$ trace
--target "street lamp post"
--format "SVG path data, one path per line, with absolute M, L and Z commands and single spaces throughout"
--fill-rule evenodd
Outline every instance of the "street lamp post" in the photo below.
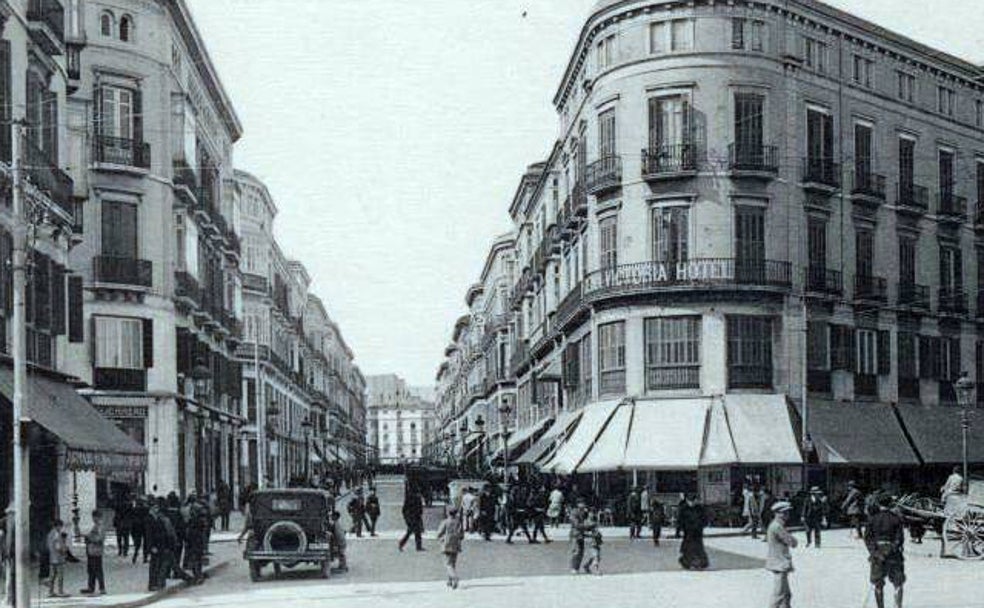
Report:
M 954 384 L 954 388 L 961 411 L 962 457 L 962 464 L 963 480 L 965 488 L 968 487 L 968 434 L 970 423 L 968 411 L 973 399 L 973 394 L 975 387 L 974 382 L 970 380 L 965 370 Z
M 511 412 L 511 407 L 505 402 L 500 405 L 498 410 L 500 417 L 500 430 L 502 438 L 503 448 L 503 479 L 508 485 L 509 473 L 509 463 L 508 442 L 510 431 L 508 427 L 509 419 Z
M 198 357 L 190 374 L 194 384 L 194 396 L 201 409 L 207 408 L 209 404 L 212 375 L 210 368 L 206 365 L 204 359 Z M 208 476 L 208 463 L 209 459 L 204 436 L 206 432 L 202 423 L 198 428 L 196 440 L 196 460 L 195 465 L 200 483 L 196 489 L 199 494 L 208 492 L 210 488 Z
M 306 484 L 310 482 L 310 433 L 312 426 L 309 416 L 300 423 L 304 433 L 305 447 L 304 465 L 303 469 Z
M 484 451 L 485 429 L 485 422 L 482 416 L 479 414 L 474 422 L 476 428 L 475 432 L 478 436 L 479 445 L 478 448 L 478 454 L 476 470 L 480 475 L 484 467 Z
M 461 438 L 462 449 L 461 447 L 461 455 L 458 461 L 458 467 L 459 475 L 463 475 L 465 470 L 467 469 L 467 435 L 469 430 L 467 418 L 463 418 L 459 427 L 459 435 Z

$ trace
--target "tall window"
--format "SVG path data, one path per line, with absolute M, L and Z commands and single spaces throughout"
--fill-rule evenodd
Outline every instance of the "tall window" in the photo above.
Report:
M 765 278 L 765 213 L 762 207 L 740 206 L 735 208 L 735 277 L 738 282 L 746 282 L 761 283 Z
M 937 91 L 938 89 L 937 109 L 940 114 L 951 116 L 954 114 L 955 100 L 955 94 L 954 90 L 944 86 L 938 86 Z
M 697 316 L 692 317 L 674 317 L 652 318 L 645 320 L 646 355 L 646 390 L 686 388 L 699 388 L 701 319 Z
M 95 367 L 107 369 L 144 369 L 143 340 L 143 319 L 96 316 L 94 320 L 95 328 Z
M 872 181 L 873 163 L 872 158 L 872 130 L 871 126 L 864 124 L 855 124 L 854 134 L 855 170 L 855 188 L 866 190 L 870 190 L 873 186 Z
M 899 237 L 899 274 L 900 290 L 905 286 L 910 286 L 916 283 L 916 252 L 917 238 L 905 235 Z
M 750 50 L 760 52 L 764 50 L 765 42 L 765 22 L 757 20 L 750 20 L 743 18 L 732 18 L 732 49 L 739 50 Z
M 820 73 L 824 73 L 826 69 L 827 59 L 827 46 L 824 42 L 808 37 L 804 37 L 804 65 L 808 68 Z
M 872 87 L 872 77 L 874 62 L 864 56 L 855 54 L 853 57 L 853 82 L 865 87 Z
M 111 12 L 105 11 L 100 15 L 100 32 L 102 36 L 109 37 L 113 35 L 114 25 L 114 18 Z
M 871 230 L 867 229 L 860 229 L 856 231 L 856 262 L 855 273 L 858 278 L 870 280 L 873 272 L 873 257 L 874 253 L 873 234 Z
M 976 175 L 975 173 L 976 183 L 976 191 L 978 203 L 984 203 L 984 160 L 979 160 L 975 163 Z M 982 284 L 982 288 L 984 288 L 984 284 Z
M 874 330 L 860 329 L 857 331 L 856 344 L 856 373 L 863 375 L 877 375 L 877 335 Z
M 737 163 L 760 166 L 765 162 L 763 149 L 764 137 L 764 116 L 763 112 L 765 99 L 764 95 L 749 93 L 735 93 L 735 108 L 734 126 L 735 132 L 735 159 Z
M 900 379 L 918 379 L 917 366 L 917 360 L 916 339 L 914 334 L 910 331 L 899 331 L 897 335 L 898 367 L 898 375 Z
M 598 352 L 600 381 L 599 388 L 602 395 L 617 395 L 625 393 L 625 343 L 624 322 L 619 321 L 598 326 Z
M 617 246 L 617 215 L 612 215 L 602 219 L 599 223 L 600 243 L 600 261 L 602 269 L 614 269 L 617 265 L 618 261 Z
M 940 246 L 940 291 L 947 294 L 958 294 L 962 289 L 962 252 L 957 246 Z
M 807 357 L 808 370 L 817 370 L 824 371 L 830 369 L 828 325 L 825 321 L 809 321 L 807 328 L 807 338 L 808 342 Z
M 728 380 L 729 388 L 770 388 L 772 384 L 772 320 L 768 317 L 729 315 L 727 319 L 728 349 Z
M 579 348 L 581 360 L 580 365 L 582 392 L 586 395 L 586 399 L 590 399 L 592 394 L 593 370 L 593 355 L 591 333 L 587 333 L 579 342 Z
M 694 49 L 694 21 L 690 19 L 680 19 L 671 21 L 671 42 L 670 47 L 672 51 L 686 51 Z
M 104 135 L 126 139 L 132 139 L 133 133 L 134 105 L 133 101 L 134 95 L 131 89 L 113 86 L 104 86 L 100 88 L 101 94 L 101 122 L 99 132 Z
M 807 169 L 812 177 L 825 181 L 834 177 L 832 166 L 834 140 L 832 116 L 826 112 L 811 108 L 807 112 Z
M 128 15 L 121 16 L 119 27 L 119 39 L 124 42 L 128 42 L 131 41 L 133 25 L 132 18 Z
M 599 41 L 596 47 L 597 53 L 597 66 L 599 70 L 603 70 L 613 65 L 614 58 L 614 54 L 615 34 L 608 36 Z
M 102 234 L 101 243 L 102 255 L 123 258 L 134 259 L 138 257 L 137 226 L 137 208 L 135 204 L 112 201 L 102 201 Z
M 826 288 L 827 233 L 826 221 L 820 218 L 812 217 L 808 220 L 807 242 L 808 258 L 809 287 L 815 289 L 822 290 Z
M 688 261 L 689 207 L 663 207 L 653 209 L 653 261 L 667 263 L 668 272 L 672 273 L 677 263 Z
M 688 99 L 683 96 L 651 98 L 649 102 L 649 149 L 648 162 L 657 164 L 649 168 L 659 171 L 687 169 L 694 169 L 694 163 L 692 110 Z
M 904 137 L 899 139 L 899 176 L 900 196 L 907 197 L 905 200 L 911 200 L 912 195 L 914 188 L 914 159 L 915 141 L 909 138 Z
M 984 126 L 984 101 L 980 100 L 975 100 L 975 126 L 980 127 Z
M 954 192 L 954 152 L 940 149 L 938 154 L 939 188 L 941 200 L 944 204 L 950 205 Z
M 897 97 L 903 101 L 912 102 L 914 101 L 916 85 L 916 80 L 914 75 L 899 71 L 897 74 Z
M 601 159 L 613 157 L 617 154 L 616 133 L 616 117 L 614 109 L 610 109 L 598 115 L 599 135 L 599 154 Z

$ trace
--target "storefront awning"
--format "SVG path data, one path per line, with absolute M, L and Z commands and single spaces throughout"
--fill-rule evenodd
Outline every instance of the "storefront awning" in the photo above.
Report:
M 619 406 L 609 419 L 585 457 L 577 468 L 577 472 L 583 473 L 614 470 L 624 465 L 626 446 L 633 420 L 634 405 L 629 402 Z
M 630 469 L 693 470 L 700 464 L 709 399 L 691 398 L 687 399 L 671 399 L 639 400 L 636 404 L 631 433 L 627 444 L 623 468 Z
M 825 464 L 842 464 L 883 466 L 920 464 L 917 457 L 905 436 L 901 425 L 890 405 L 878 402 L 838 402 L 820 399 L 812 399 L 808 401 L 807 423 L 808 431 L 817 450 L 820 461 Z M 796 406 L 802 417 L 801 406 Z
M 956 407 L 934 406 L 927 406 L 919 404 L 898 404 L 897 409 L 921 459 L 926 464 L 946 464 L 962 462 L 962 453 L 961 409 Z M 976 415 L 968 429 L 968 462 L 984 462 L 984 417 Z M 980 410 L 971 411 L 971 416 L 977 414 Z
M 29 373 L 24 393 L 24 415 L 60 439 L 66 447 L 66 468 L 70 470 L 94 470 L 101 473 L 142 472 L 146 469 L 147 455 L 145 448 L 133 440 L 110 421 L 103 417 L 62 378 L 33 370 Z M 13 370 L 7 361 L 0 363 L 0 392 L 9 408 L 13 394 Z
M 699 466 L 719 466 L 730 465 L 738 462 L 738 455 L 735 445 L 735 441 L 729 425 L 726 409 L 721 399 L 716 399 L 706 402 L 705 429 L 703 443 L 700 455 Z
M 561 474 L 570 474 L 575 471 L 594 444 L 597 438 L 619 405 L 619 401 L 605 401 L 590 404 L 585 407 L 580 421 L 575 429 L 559 447 L 551 460 L 541 467 L 545 470 Z
M 738 462 L 742 464 L 802 464 L 802 457 L 785 395 L 728 394 L 724 398 L 724 407 Z
M 581 410 L 561 413 L 553 423 L 534 444 L 514 461 L 518 464 L 533 464 L 551 455 L 555 446 L 580 418 Z

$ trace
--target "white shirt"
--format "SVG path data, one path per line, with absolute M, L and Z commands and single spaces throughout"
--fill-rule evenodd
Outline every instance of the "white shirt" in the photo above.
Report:
M 475 497 L 471 492 L 466 492 L 462 498 L 462 507 L 467 513 L 473 510 L 475 502 Z

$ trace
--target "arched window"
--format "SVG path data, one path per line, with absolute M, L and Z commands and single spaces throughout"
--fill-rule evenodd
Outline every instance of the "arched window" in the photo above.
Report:
M 124 15 L 120 18 L 119 31 L 119 39 L 122 41 L 127 42 L 131 41 L 133 25 L 132 18 L 128 15 Z
M 114 17 L 112 13 L 108 11 L 104 11 L 101 15 L 100 20 L 100 30 L 102 35 L 108 37 L 113 35 L 114 23 Z

